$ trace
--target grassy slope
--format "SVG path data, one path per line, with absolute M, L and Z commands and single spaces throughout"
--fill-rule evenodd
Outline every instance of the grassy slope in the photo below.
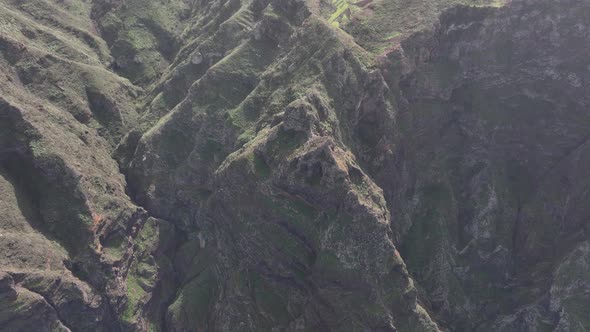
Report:
M 79 209 L 65 216 L 87 234 L 92 225 L 93 213 L 120 224 L 122 230 L 132 206 L 124 192 L 125 183 L 109 153 L 137 119 L 135 101 L 144 112 L 136 132 L 145 133 L 140 143 L 145 154 L 136 154 L 133 167 L 145 171 L 136 185 L 156 212 L 172 217 L 193 232 L 192 217 L 175 199 L 216 214 L 209 198 L 216 188 L 211 179 L 267 200 L 259 211 L 252 211 L 235 197 L 222 197 L 234 202 L 235 218 L 245 225 L 231 225 L 246 233 L 271 214 L 274 219 L 292 223 L 296 231 L 311 239 L 335 237 L 333 244 L 345 240 L 350 229 L 336 229 L 334 236 L 313 223 L 318 215 L 301 210 L 302 199 L 268 189 L 288 177 L 287 185 L 305 184 L 297 190 L 330 196 L 347 189 L 367 210 L 384 212 L 378 188 L 368 180 L 359 181 L 354 175 L 343 175 L 348 187 L 322 193 L 318 186 L 329 187 L 328 177 L 311 167 L 299 178 L 289 178 L 292 171 L 286 163 L 312 157 L 316 147 L 304 135 L 281 130 L 293 115 L 293 122 L 311 123 L 315 135 L 334 138 L 334 146 L 348 152 L 333 159 L 344 169 L 361 168 L 351 155 L 366 148 L 351 127 L 356 115 L 352 110 L 368 88 L 366 75 L 375 58 L 396 47 L 403 38 L 434 25 L 440 12 L 455 4 L 500 6 L 500 1 L 420 1 L 376 0 L 364 10 L 354 11 L 350 19 L 341 22 L 340 29 L 330 28 L 316 16 L 300 28 L 295 18 L 278 6 L 260 10 L 264 1 L 206 1 L 191 9 L 182 1 L 129 1 L 98 20 L 107 44 L 94 34 L 88 3 L 80 1 L 3 1 L 0 10 L 0 38 L 3 54 L 0 66 L 8 82 L 0 87 L 10 104 L 24 111 L 24 119 L 41 137 L 27 141 L 32 160 L 46 166 L 56 157 L 65 167 L 47 166 L 46 171 L 74 174 L 75 199 L 56 189 L 48 192 L 80 204 Z M 257 308 L 255 323 L 270 327 L 286 325 L 297 316 L 285 308 L 297 300 L 281 296 L 282 288 L 270 279 L 255 273 L 252 277 L 234 276 L 238 296 L 246 292 Z M 180 289 L 169 311 L 174 323 L 196 326 L 208 320 L 204 313 L 212 308 L 216 296 L 215 276 L 207 269 Z M 323 248 L 310 275 L 269 258 L 296 278 L 326 280 L 358 277 L 331 248 Z M 255 237 L 269 242 L 266 248 L 280 251 L 279 257 L 309 264 L 309 248 L 289 232 L 272 224 Z M 140 263 L 132 265 L 126 281 L 128 298 L 121 315 L 130 325 L 138 320 L 153 277 L 140 277 Z M 389 314 L 382 304 L 357 309 L 335 292 L 325 291 L 324 297 L 343 306 L 339 309 L 381 319 Z M 326 19 L 334 9 L 328 1 L 308 1 L 313 12 Z M 47 220 L 63 218 L 63 202 L 47 201 Z M 125 254 L 127 243 L 119 239 L 107 242 L 115 246 L 104 251 L 117 260 Z M 427 213 L 445 200 L 434 197 L 423 202 Z M 109 68 L 112 64 L 117 73 L 146 88 L 145 96 L 127 80 L 115 75 Z M 299 32 L 297 47 L 288 44 L 292 26 Z M 337 215 L 325 222 L 345 225 L 346 215 Z M 261 21 L 266 25 L 263 42 L 255 39 Z M 440 232 L 426 223 L 424 233 Z M 204 60 L 198 64 L 193 61 L 198 53 Z M 296 118 L 301 110 L 310 118 Z M 317 156 L 323 168 L 329 162 Z M 422 259 L 423 253 L 415 252 L 413 258 Z M 58 222 L 57 234 L 65 232 Z M 130 142 L 129 155 L 135 150 Z
M 289 9 L 268 7 L 262 16 L 263 42 L 256 40 L 255 34 L 244 35 L 241 42 L 220 61 L 211 63 L 204 73 L 195 72 L 185 99 L 144 133 L 131 166 L 131 177 L 134 185 L 150 209 L 178 221 L 187 229 L 204 228 L 213 245 L 222 239 L 215 236 L 215 229 L 229 221 L 215 214 L 214 204 L 232 205 L 231 214 L 237 214 L 237 223 L 232 223 L 225 237 L 239 230 L 243 231 L 245 255 L 252 255 L 250 245 L 261 235 L 260 243 L 267 243 L 259 253 L 274 268 L 287 269 L 289 274 L 298 273 L 268 253 L 270 249 L 285 252 L 279 256 L 299 260 L 307 264 L 304 246 L 298 240 L 275 225 L 264 226 L 261 234 L 254 233 L 266 219 L 258 214 L 267 211 L 269 207 L 260 207 L 260 212 L 254 212 L 236 196 L 204 200 L 195 189 L 223 191 L 211 186 L 211 176 L 222 182 L 217 185 L 232 193 L 249 193 L 256 195 L 267 186 L 252 181 L 250 170 L 242 167 L 244 160 L 252 160 L 253 173 L 276 182 L 282 176 L 292 176 L 284 172 L 287 163 L 299 152 L 301 158 L 318 153 L 314 145 L 304 147 L 305 135 L 282 130 L 275 123 L 287 121 L 286 108 L 297 100 L 325 100 L 327 117 L 320 125 L 325 136 L 330 136 L 339 130 L 334 122 L 339 117 L 345 122 L 347 114 L 335 114 L 330 104 L 350 104 L 357 94 L 346 96 L 340 85 L 346 72 L 359 82 L 347 82 L 346 89 L 362 88 L 367 75 L 365 66 L 354 58 L 341 59 L 351 49 L 359 56 L 367 56 L 367 52 L 361 49 L 343 32 L 327 27 L 325 22 L 315 17 L 303 24 L 295 41 L 288 41 L 292 33 L 275 36 L 276 31 L 288 30 L 287 20 Z M 196 309 L 186 296 L 205 297 L 201 300 L 194 298 L 201 310 L 212 310 L 215 303 L 204 289 L 212 282 L 219 284 L 227 282 L 229 267 L 213 260 L 217 273 L 213 276 L 202 274 L 196 279 L 189 279 L 169 309 L 169 315 L 176 326 L 198 326 L 211 329 L 210 324 L 234 324 L 215 320 L 223 318 L 219 313 L 208 320 L 189 313 Z M 298 302 L 297 295 L 287 293 L 284 298 L 277 298 L 275 289 L 279 286 L 265 278 L 261 281 L 264 295 L 259 307 L 247 309 L 257 326 L 285 326 L 299 314 L 285 311 L 282 304 L 271 311 L 268 301 L 272 303 Z M 367 234 L 377 236 L 384 230 L 374 218 L 385 208 L 377 188 L 368 181 L 355 180 L 349 189 L 334 187 L 334 194 L 348 189 L 370 215 L 354 218 L 367 218 Z M 344 312 L 358 309 L 351 297 L 342 298 L 339 291 L 325 290 L 325 297 Z M 362 309 L 362 315 L 381 322 L 392 309 L 380 302 Z M 338 220 L 346 216 L 339 216 L 329 221 L 334 223 L 333 248 L 315 249 L 338 252 L 339 241 L 346 242 L 346 234 L 354 228 L 339 229 Z M 338 261 L 332 269 L 349 274 L 350 282 L 359 278 L 360 256 L 365 248 L 354 254 L 354 267 L 342 267 Z M 257 283 L 245 274 L 227 294 L 248 294 Z M 299 276 L 302 280 L 336 278 L 323 272 L 323 260 L 319 260 L 311 275 Z M 234 312 L 241 301 L 228 296 L 217 300 L 223 311 Z M 204 220 L 195 224 L 192 208 L 201 207 L 203 218 L 210 213 L 219 225 L 214 227 Z M 335 159 L 342 169 L 354 166 L 353 155 L 344 153 Z M 280 205 L 291 206 L 295 199 L 286 195 L 277 198 L 276 193 L 267 194 Z M 301 224 L 307 237 L 321 237 L 323 230 Z M 175 61 L 187 71 L 202 64 L 190 64 L 190 58 Z M 330 73 L 328 66 L 340 60 L 343 72 Z M 400 276 L 399 286 L 411 294 L 413 287 L 405 284 L 408 277 Z M 275 211 L 279 220 L 287 217 L 288 208 Z M 409 323 L 424 329 L 429 319 L 422 317 L 425 321 Z M 309 185 L 323 181 L 317 175 L 310 178 Z M 311 306 L 304 314 L 309 316 L 312 311 L 322 309 Z M 401 301 L 396 292 L 388 294 L 395 301 Z M 350 322 L 360 328 L 362 323 L 351 318 Z M 175 81 L 164 81 L 162 90 Z M 223 179 L 236 177 L 236 181 L 226 183 Z M 223 25 L 231 26 L 234 15 Z M 347 149 L 340 141 L 333 144 Z M 308 188 L 312 192 L 319 192 L 320 188 Z M 214 256 L 225 255 L 226 249 L 218 249 L 223 252 Z M 379 269 L 395 262 L 387 261 Z M 172 140 L 182 133 L 183 139 Z M 300 183 L 303 179 L 296 178 L 293 183 Z M 329 322 L 336 327 L 343 323 Z M 272 50 L 278 45 L 282 52 Z M 293 125 L 303 120 L 294 119 Z M 234 325 L 213 325 L 230 327 Z
M 126 251 L 127 242 L 117 243 L 121 248 L 103 251 L 113 233 L 124 232 L 134 220 L 131 216 L 136 208 L 125 193 L 126 183 L 111 155 L 113 148 L 127 128 L 134 125 L 137 115 L 134 102 L 141 90 L 108 69 L 111 58 L 107 44 L 97 35 L 90 17 L 90 3 L 82 1 L 57 1 L 39 0 L 23 1 L 0 1 L 0 96 L 0 128 L 0 167 L 7 178 L 14 180 L 24 202 L 32 202 L 34 219 L 21 220 L 24 227 L 30 230 L 21 239 L 35 237 L 30 247 L 4 246 L 12 237 L 2 238 L 4 254 L 21 260 L 20 265 L 2 264 L 2 270 L 11 273 L 23 273 L 24 287 L 43 295 L 55 308 L 48 307 L 49 312 L 56 310 L 66 318 L 64 324 L 73 329 L 93 330 L 100 326 L 115 326 L 116 322 L 105 309 L 106 302 L 105 283 L 117 283 L 109 271 L 111 263 L 123 257 L 109 253 Z M 3 206 L 0 224 L 4 228 L 11 224 L 13 202 Z M 45 255 L 34 255 L 31 251 L 45 251 Z M 73 306 L 65 305 L 63 301 L 77 304 Z M 92 293 L 97 289 L 103 292 L 99 295 Z M 56 273 L 50 272 L 55 265 Z
M 429 29 L 437 22 L 440 13 L 449 8 L 458 5 L 485 6 L 502 6 L 503 0 L 454 0 L 436 1 L 414 0 L 409 1 L 395 0 L 375 0 L 362 9 L 354 12 L 349 22 L 342 28 L 353 36 L 359 45 L 376 55 L 380 55 L 384 52 L 412 34 L 419 31 Z

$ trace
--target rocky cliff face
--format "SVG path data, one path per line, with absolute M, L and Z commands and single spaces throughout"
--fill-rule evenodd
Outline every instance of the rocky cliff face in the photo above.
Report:
M 381 331 L 590 331 L 590 254 L 588 188 L 590 101 L 590 4 L 580 0 L 459 1 L 362 1 L 351 5 L 331 23 L 327 21 L 344 6 L 321 0 L 92 0 L 0 0 L 0 161 L 0 329 L 8 331 L 232 331 L 236 330 Z

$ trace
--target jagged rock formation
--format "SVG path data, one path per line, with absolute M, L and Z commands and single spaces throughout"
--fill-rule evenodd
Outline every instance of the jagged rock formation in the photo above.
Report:
M 448 1 L 360 1 L 339 18 L 338 28 L 327 21 L 337 7 L 328 0 L 30 0 L 0 0 L 0 173 L 0 331 L 232 331 L 236 330 L 381 331 L 584 331 L 590 329 L 590 240 L 588 236 L 588 166 L 590 51 L 590 5 L 580 0 Z

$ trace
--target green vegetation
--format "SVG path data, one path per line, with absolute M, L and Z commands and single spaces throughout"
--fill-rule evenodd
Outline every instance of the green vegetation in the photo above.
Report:
M 274 140 L 270 142 L 268 149 L 272 156 L 286 156 L 290 154 L 303 143 L 304 137 L 302 133 L 282 130 L 278 130 L 277 136 Z
M 503 239 L 513 229 L 512 203 L 540 198 L 530 166 L 518 161 L 497 162 L 487 134 L 533 120 L 547 121 L 536 112 L 567 112 L 530 94 L 554 99 L 531 83 L 506 101 L 494 95 L 504 81 L 480 65 L 482 86 L 459 88 L 456 84 L 467 76 L 459 66 L 485 60 L 509 68 L 518 45 L 507 39 L 521 36 L 519 31 L 501 40 L 488 58 L 455 60 L 455 55 L 441 54 L 462 36 L 451 34 L 451 40 L 431 40 L 427 32 L 409 41 L 403 54 L 390 54 L 405 38 L 437 23 L 440 12 L 457 4 L 498 5 L 498 0 L 390 1 L 286 1 L 96 1 L 92 4 L 82 1 L 0 1 L 0 67 L 7 81 L 0 89 L 18 109 L 4 112 L 24 119 L 17 125 L 5 125 L 7 116 L 0 115 L 0 148 L 17 146 L 25 193 L 32 200 L 31 211 L 40 222 L 39 232 L 53 236 L 68 249 L 47 268 L 52 273 L 67 267 L 90 291 L 62 292 L 105 301 L 99 311 L 94 304 L 81 307 L 80 312 L 102 312 L 84 320 L 96 324 L 84 330 L 100 330 L 109 301 L 124 304 L 111 306 L 127 328 L 189 330 L 238 329 L 281 330 L 318 319 L 303 329 L 368 330 L 393 325 L 399 330 L 424 330 L 433 323 L 416 303 L 416 290 L 392 243 L 398 244 L 412 278 L 418 281 L 419 299 L 452 330 L 469 330 L 472 326 L 456 327 L 454 321 L 516 307 L 549 296 L 545 284 L 523 294 L 498 288 L 500 272 L 486 268 L 520 263 L 509 258 L 510 249 Z M 533 204 L 523 209 L 527 224 L 541 230 L 527 229 L 527 246 L 560 252 L 548 238 L 570 230 L 547 227 Z M 477 243 L 476 252 L 457 247 L 472 230 L 467 224 L 478 214 L 489 214 L 494 238 Z M 561 314 L 588 326 L 583 316 L 584 298 L 563 293 Z M 586 271 L 577 266 L 567 266 L 551 280 L 568 293 Z M 566 218 L 581 207 L 550 207 L 547 200 L 534 202 Z M 171 240 L 161 235 L 159 221 L 151 218 L 141 225 L 150 213 L 170 221 Z M 496 186 L 488 207 L 478 206 L 487 196 L 473 187 Z M 582 121 L 572 131 L 558 127 L 546 131 L 568 133 L 567 140 L 577 140 Z M 117 151 L 123 161 L 119 168 L 111 156 L 122 135 L 131 133 Z M 38 260 L 13 274 L 26 280 L 29 266 L 40 271 Z M 17 286 L 46 287 L 49 282 L 28 279 Z M 508 134 L 503 142 L 516 155 L 520 148 Z M 165 315 L 165 320 L 137 327 L 151 315 Z M 557 157 L 568 142 L 558 142 L 559 148 L 542 152 Z M 23 137 L 13 138 L 10 130 L 26 131 L 19 126 L 30 126 Z M 498 39 L 489 20 L 483 25 L 493 40 Z M 519 111 L 497 111 L 505 104 L 518 105 Z M 146 89 L 142 90 L 112 72 L 118 72 Z M 450 130 L 436 122 L 457 121 Z M 484 47 L 461 44 L 466 51 Z M 552 190 L 554 197 L 571 188 Z M 454 27 L 472 27 L 459 21 Z
M 254 297 L 256 304 L 261 310 L 263 315 L 270 320 L 269 327 L 276 326 L 287 326 L 292 318 L 288 310 L 286 298 L 282 297 L 286 294 L 281 294 L 276 291 L 278 285 L 274 285 L 258 274 L 251 273 L 250 276 Z
M 204 145 L 202 149 L 201 156 L 206 159 L 204 160 L 213 161 L 217 159 L 221 159 L 223 150 L 223 145 L 220 143 L 212 139 L 208 139 Z
M 343 268 L 338 257 L 332 252 L 328 251 L 323 251 L 319 253 L 319 254 L 315 262 L 314 267 L 314 275 L 317 274 L 318 278 L 329 280 L 339 280 L 342 276 Z
M 178 296 L 169 308 L 169 310 L 174 320 L 178 320 L 189 323 L 187 324 L 199 330 L 207 330 L 207 318 L 217 292 L 217 284 L 210 270 L 205 270 L 187 284 L 183 286 Z
M 113 236 L 104 244 L 103 251 L 105 254 L 111 256 L 115 260 L 120 260 L 123 256 L 126 249 L 127 244 L 126 237 L 120 234 L 115 234 L 117 235 Z
M 427 29 L 435 24 L 441 12 L 456 5 L 484 6 L 502 6 L 506 0 L 468 0 L 416 1 L 408 2 L 400 0 L 392 0 L 390 1 L 371 1 L 369 6 L 365 5 L 365 9 L 351 16 L 350 22 L 340 25 L 344 30 L 354 37 L 355 41 L 366 50 L 376 55 L 381 55 L 385 51 L 398 44 L 404 38 L 415 32 Z
M 274 222 L 266 224 L 263 230 L 268 242 L 273 244 L 278 250 L 295 259 L 305 266 L 309 266 L 311 262 L 310 249 L 307 245 L 317 246 L 319 243 L 319 238 L 321 230 L 317 229 L 317 210 L 305 202 L 295 198 L 273 198 L 265 196 L 260 199 L 265 208 L 269 209 L 276 215 L 278 223 Z M 306 242 L 294 235 L 293 232 L 297 232 L 303 238 L 307 240 Z M 281 221 L 287 221 L 287 225 L 282 224 Z
M 154 80 L 166 67 L 172 56 L 178 49 L 176 37 L 184 27 L 181 17 L 188 6 L 181 1 L 167 1 L 169 2 L 132 0 L 118 6 L 116 10 L 111 11 L 98 19 L 99 26 L 104 32 L 105 38 L 111 47 L 111 51 L 117 62 L 118 68 L 121 74 L 137 84 L 146 85 Z
M 148 218 L 142 228 L 139 232 L 136 238 L 136 250 L 141 253 L 145 253 L 150 251 L 152 247 L 156 246 L 158 244 L 159 236 L 159 231 L 157 223 L 158 223 L 157 219 L 153 218 Z
M 253 156 L 253 166 L 256 174 L 263 179 L 265 179 L 269 177 L 271 173 L 271 169 L 262 157 L 254 153 Z
M 345 0 L 334 0 L 332 1 L 337 10 L 332 14 L 328 20 L 328 22 L 337 27 L 339 26 L 339 24 L 336 20 L 341 16 L 347 11 L 350 11 L 350 7 L 347 1 Z
M 450 237 L 448 233 L 451 226 L 447 221 L 448 212 L 452 207 L 452 194 L 444 184 L 433 183 L 422 187 L 419 193 L 421 203 L 418 208 L 414 222 L 406 237 L 407 239 L 399 250 L 407 261 L 408 269 L 412 274 L 421 280 L 429 280 L 433 283 L 439 282 L 427 275 L 429 266 L 440 257 L 433 257 L 432 252 L 444 256 L 444 241 Z M 426 237 L 430 241 L 423 241 Z
M 122 315 L 122 319 L 127 322 L 132 323 L 140 313 L 139 303 L 146 294 L 145 290 L 141 286 L 138 281 L 137 276 L 130 274 L 127 277 L 126 285 L 127 289 L 127 303 L 125 307 L 124 311 Z

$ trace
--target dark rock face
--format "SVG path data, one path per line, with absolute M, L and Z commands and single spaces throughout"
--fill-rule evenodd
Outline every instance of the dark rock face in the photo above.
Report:
M 412 152 L 412 165 L 417 171 L 411 188 L 414 205 L 406 208 L 411 215 L 412 226 L 402 239 L 402 254 L 412 274 L 423 287 L 435 311 L 440 313 L 453 329 L 534 330 L 551 327 L 557 321 L 574 317 L 550 305 L 552 279 L 560 262 L 587 238 L 588 197 L 583 173 L 587 167 L 588 113 L 588 59 L 578 56 L 590 47 L 587 26 L 586 6 L 577 7 L 575 2 L 521 2 L 496 11 L 458 7 L 442 16 L 440 25 L 433 34 L 418 36 L 403 46 L 407 54 L 420 54 L 419 59 L 401 84 L 408 111 L 418 117 L 408 120 L 416 135 L 408 140 L 408 134 L 401 138 Z M 576 324 L 586 325 L 588 321 L 577 314 Z M 500 315 L 492 327 L 487 320 Z M 512 311 L 515 306 L 522 308 L 516 314 Z M 523 315 L 532 315 L 521 323 Z
M 335 8 L 331 1 L 272 0 L 156 1 L 23 1 L 0 0 L 0 87 L 0 330 L 13 331 L 276 331 L 584 331 L 590 329 L 590 240 L 588 236 L 589 205 L 587 172 L 589 160 L 590 4 L 580 0 L 456 1 L 423 2 L 367 1 L 357 3 L 333 26 L 326 21 Z

